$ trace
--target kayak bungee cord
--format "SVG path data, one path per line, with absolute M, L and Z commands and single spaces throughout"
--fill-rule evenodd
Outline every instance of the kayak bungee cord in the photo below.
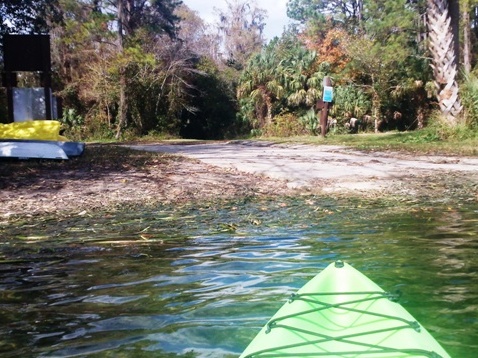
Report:
M 335 308 L 357 313 L 370 315 L 388 319 L 402 321 L 410 326 L 406 328 L 412 328 L 419 332 L 420 330 L 420 325 L 415 321 L 411 321 L 395 316 L 382 314 L 343 306 L 347 305 L 360 303 L 368 301 L 373 301 L 384 298 L 390 299 L 391 294 L 386 292 L 340 292 L 336 293 L 316 293 L 292 294 L 289 299 L 289 303 L 300 300 L 308 303 L 320 305 L 322 306 L 305 311 L 298 312 L 273 319 L 267 324 L 268 327 L 281 320 L 292 318 L 311 313 L 318 312 L 323 310 Z M 365 295 L 370 294 L 375 296 L 332 304 L 330 304 L 317 300 L 307 299 L 307 297 L 316 296 L 333 295 Z
M 369 344 L 352 340 L 350 339 L 369 335 L 404 329 L 413 329 L 419 333 L 421 327 L 417 321 L 409 321 L 399 317 L 346 307 L 343 306 L 369 301 L 373 301 L 385 298 L 391 300 L 395 300 L 398 296 L 387 292 L 367 291 L 364 292 L 311 293 L 292 294 L 288 302 L 290 303 L 300 300 L 309 303 L 319 305 L 319 307 L 275 318 L 268 322 L 266 326 L 266 334 L 270 333 L 272 329 L 282 328 L 294 332 L 305 334 L 316 337 L 320 337 L 323 339 L 311 340 L 305 342 L 274 347 L 271 349 L 266 349 L 250 354 L 245 358 L 262 357 L 288 357 L 297 356 L 301 357 L 312 356 L 330 356 L 331 352 L 325 353 L 295 353 L 293 354 L 277 352 L 282 350 L 320 344 L 332 341 L 339 341 L 347 344 L 369 348 L 373 350 L 361 351 L 333 352 L 336 355 L 351 355 L 389 353 L 402 353 L 415 355 L 432 358 L 442 358 L 437 353 L 418 349 L 398 349 Z M 278 323 L 281 321 L 291 318 L 296 318 L 303 315 L 321 311 L 327 309 L 341 309 L 347 311 L 379 317 L 394 321 L 399 321 L 405 323 L 405 325 L 395 326 L 377 330 L 363 332 L 335 337 L 318 333 L 300 328 Z M 334 304 L 329 304 L 309 297 L 325 296 L 327 295 L 373 295 L 366 298 L 346 301 Z
M 441 358 L 443 357 L 435 352 L 418 349 L 398 349 L 349 340 L 348 338 L 362 337 L 368 335 L 390 331 L 396 331 L 402 329 L 411 328 L 408 326 L 402 326 L 392 327 L 388 329 L 384 329 L 366 332 L 359 334 L 354 334 L 334 337 L 320 334 L 306 330 L 291 326 L 283 325 L 274 325 L 274 328 L 282 328 L 299 333 L 303 333 L 323 338 L 324 339 L 312 340 L 306 342 L 279 346 L 272 348 L 258 351 L 245 356 L 245 358 L 266 357 L 314 357 L 336 355 L 350 355 L 396 353 L 403 353 L 415 356 L 421 356 L 431 358 Z M 282 353 L 277 351 L 288 349 L 304 347 L 310 345 L 316 345 L 332 341 L 335 341 L 348 344 L 372 349 L 373 350 L 361 351 L 328 352 L 298 353 Z
M 443 358 L 442 356 L 434 352 L 425 351 L 418 349 L 413 349 L 407 350 L 402 350 L 378 351 L 371 351 L 367 352 L 361 351 L 331 352 L 317 353 L 312 352 L 310 353 L 276 353 L 268 354 L 266 351 L 265 354 L 260 353 L 256 353 L 245 356 L 245 358 L 253 358 L 257 357 L 262 358 L 268 358 L 291 357 L 330 357 L 332 353 L 335 356 L 341 356 L 348 357 L 352 355 L 356 356 L 364 354 L 371 355 L 375 354 L 394 353 L 402 353 L 410 355 L 412 357 L 416 357 L 418 356 L 430 358 Z

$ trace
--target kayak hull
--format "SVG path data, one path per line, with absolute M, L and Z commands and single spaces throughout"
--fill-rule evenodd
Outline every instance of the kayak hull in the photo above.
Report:
M 348 264 L 340 261 L 331 264 L 312 279 L 287 301 L 263 328 L 239 358 L 266 357 L 346 357 L 389 358 L 424 357 L 445 358 L 450 357 L 426 329 L 417 322 L 413 316 L 394 300 L 394 296 L 382 290 L 379 286 Z
M 59 146 L 50 142 L 40 143 L 42 142 L 37 142 L 33 143 L 27 142 L 0 141 L 0 157 L 11 158 L 15 158 L 28 159 L 32 158 L 51 159 L 60 159 L 64 160 L 68 159 L 68 157 L 63 149 Z
M 20 155 L 20 157 L 35 158 L 49 158 L 44 151 L 45 146 L 46 147 L 54 148 L 59 151 L 63 151 L 67 158 L 62 157 L 59 159 L 67 159 L 71 157 L 83 155 L 85 144 L 80 142 L 51 141 L 47 140 L 14 139 L 13 139 L 0 139 L 0 156 L 5 157 L 16 157 L 8 153 L 5 148 L 14 148 L 16 151 L 21 153 L 21 151 L 28 152 L 28 155 Z

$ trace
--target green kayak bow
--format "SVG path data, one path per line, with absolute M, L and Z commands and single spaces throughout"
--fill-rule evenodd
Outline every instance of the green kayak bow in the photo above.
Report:
M 449 358 L 448 354 L 423 326 L 396 301 L 397 296 L 386 292 L 364 275 L 345 262 L 337 261 L 329 266 L 313 278 L 286 302 L 262 329 L 245 350 L 239 358 L 282 357 L 400 358 L 418 357 Z

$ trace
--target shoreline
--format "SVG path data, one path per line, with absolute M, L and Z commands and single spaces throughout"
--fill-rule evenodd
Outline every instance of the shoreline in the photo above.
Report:
M 402 177 L 384 178 L 379 175 L 358 178 L 356 174 L 339 178 L 313 178 L 298 186 L 297 181 L 240 170 L 232 166 L 213 165 L 202 160 L 186 157 L 182 155 L 134 150 L 117 145 L 89 144 L 83 156 L 66 161 L 29 160 L 25 161 L 3 160 L 0 167 L 0 225 L 6 225 L 22 218 L 57 216 L 61 217 L 106 211 L 128 210 L 128 208 L 143 207 L 160 204 L 167 205 L 244 198 L 274 198 L 309 195 L 329 197 L 374 199 L 383 198 L 400 201 L 412 200 L 478 202 L 478 171 L 468 172 L 445 170 L 409 170 L 404 172 Z M 355 170 L 360 169 L 361 163 L 355 163 Z M 376 164 L 383 165 L 383 157 Z M 331 162 L 331 166 L 344 164 Z M 363 169 L 371 170 L 369 165 Z

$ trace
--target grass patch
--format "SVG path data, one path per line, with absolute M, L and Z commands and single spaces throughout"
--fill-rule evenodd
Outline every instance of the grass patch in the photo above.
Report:
M 474 133 L 469 133 L 465 136 L 459 135 L 451 136 L 453 135 L 443 136 L 432 129 L 426 129 L 421 131 L 405 132 L 371 133 L 351 134 L 340 134 L 336 135 L 330 134 L 323 138 L 319 136 L 306 136 L 283 138 L 263 138 L 263 140 L 268 140 L 280 143 L 301 143 L 315 145 L 341 145 L 363 150 L 386 151 L 402 151 L 416 154 L 478 156 L 478 136 Z

